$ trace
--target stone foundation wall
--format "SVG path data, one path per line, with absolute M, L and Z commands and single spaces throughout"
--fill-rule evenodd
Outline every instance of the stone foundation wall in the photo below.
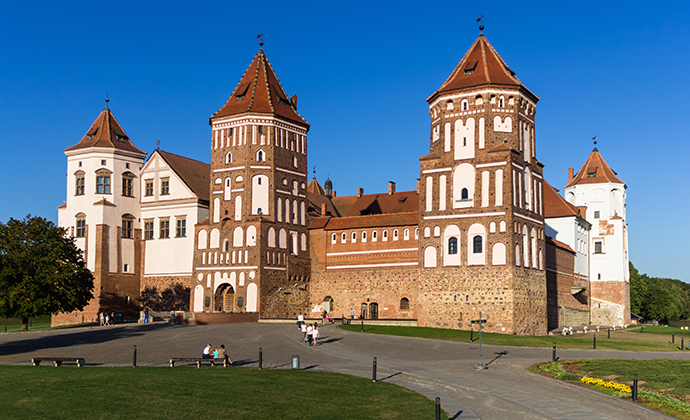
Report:
M 629 283 L 621 281 L 590 281 L 591 289 L 591 325 L 617 325 L 630 324 L 630 312 L 625 310 L 629 307 Z

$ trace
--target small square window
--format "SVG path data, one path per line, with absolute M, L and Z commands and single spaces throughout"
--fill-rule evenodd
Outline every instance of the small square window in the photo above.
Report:
M 106 165 L 106 160 L 101 160 L 101 165 Z
M 153 180 L 146 180 L 145 183 L 145 196 L 153 196 Z
M 594 217 L 595 219 L 599 219 L 600 217 L 600 211 L 594 211 Z
M 169 178 L 164 178 L 162 179 L 161 180 L 161 195 L 169 195 L 170 193 L 169 186 L 170 188 L 170 183 Z
M 169 220 L 160 220 L 160 227 L 159 238 L 162 239 L 169 238 L 170 233 L 169 232 L 170 225 Z

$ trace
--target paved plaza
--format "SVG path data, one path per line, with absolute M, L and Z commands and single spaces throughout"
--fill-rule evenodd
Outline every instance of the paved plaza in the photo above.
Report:
M 299 355 L 301 368 L 371 377 L 373 356 L 378 358 L 378 380 L 401 385 L 433 399 L 440 396 L 443 408 L 455 419 L 508 419 L 512 420 L 545 419 L 659 419 L 667 417 L 624 401 L 582 388 L 530 373 L 525 368 L 535 363 L 551 360 L 551 349 L 525 348 L 483 345 L 483 362 L 488 365 L 488 370 L 478 371 L 473 368 L 478 362 L 478 343 L 464 343 L 348 332 L 331 325 L 320 328 L 321 336 L 319 347 L 309 347 L 301 341 L 301 335 L 294 323 L 256 323 L 201 325 L 172 325 L 156 323 L 147 325 L 119 325 L 111 327 L 88 327 L 49 331 L 0 334 L 0 364 L 28 365 L 34 356 L 84 357 L 87 366 L 132 366 L 133 346 L 137 346 L 137 362 L 139 366 L 167 366 L 170 357 L 200 357 L 203 348 L 208 342 L 217 347 L 224 343 L 236 366 L 258 366 L 259 347 L 263 348 L 263 368 L 289 368 L 292 356 Z M 690 359 L 690 352 L 635 352 L 588 350 L 557 350 L 560 359 L 585 358 Z

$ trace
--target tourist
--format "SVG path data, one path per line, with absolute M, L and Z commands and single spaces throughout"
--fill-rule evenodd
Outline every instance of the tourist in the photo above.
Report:
M 312 345 L 313 339 L 313 331 L 314 327 L 310 324 L 306 327 L 307 340 L 310 346 Z
M 104 326 L 105 325 L 105 321 L 104 312 L 100 312 L 99 314 L 100 326 Z
M 211 356 L 210 352 L 211 354 L 212 347 L 210 343 L 203 349 L 202 356 L 202 358 L 207 359 L 209 359 Z
M 313 332 L 312 331 L 313 342 L 313 346 L 316 346 L 317 344 L 317 339 L 319 335 L 319 332 L 317 323 L 314 323 Z
M 146 325 L 149 321 L 149 308 L 147 307 L 145 307 L 143 311 L 144 313 L 144 322 Z
M 107 312 L 105 312 L 105 326 L 109 326 L 110 324 L 110 314 Z
M 353 320 L 355 319 L 355 312 L 353 308 L 352 307 L 349 311 L 350 319 L 348 322 L 348 324 Z
M 325 325 L 325 323 L 328 317 L 328 312 L 324 309 L 321 315 L 322 319 L 322 325 Z
M 297 318 L 297 323 L 298 329 L 301 329 L 301 326 L 304 322 L 304 315 L 300 313 Z
M 233 363 L 230 359 L 227 353 L 223 344 L 221 344 L 220 348 L 216 350 L 217 354 L 217 358 L 223 359 L 227 361 L 227 363 L 231 364 Z
M 307 341 L 307 336 L 306 338 L 307 331 L 307 327 L 305 323 L 302 323 L 300 327 L 300 328 L 302 335 L 302 341 Z

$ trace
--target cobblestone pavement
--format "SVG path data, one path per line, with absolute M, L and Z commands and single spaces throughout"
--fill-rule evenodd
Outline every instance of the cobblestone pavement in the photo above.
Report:
M 263 351 L 263 368 L 290 368 L 292 355 L 300 356 L 300 368 L 336 372 L 371 378 L 373 357 L 377 357 L 378 370 L 377 379 L 406 387 L 433 399 L 440 396 L 442 407 L 455 419 L 511 420 L 544 419 L 652 419 L 670 418 L 633 404 L 581 388 L 529 373 L 526 368 L 532 364 L 551 359 L 551 349 L 525 348 L 483 345 L 483 361 L 489 369 L 480 371 L 473 368 L 478 362 L 478 344 L 346 332 L 331 324 L 320 328 L 322 337 L 318 346 L 310 347 L 301 342 L 301 336 L 294 323 L 254 323 L 189 326 L 156 323 L 147 325 L 119 325 L 111 327 L 88 327 L 48 331 L 0 334 L 0 364 L 29 364 L 32 356 L 83 357 L 87 366 L 131 366 L 134 346 L 137 345 L 137 362 L 139 366 L 167 366 L 171 357 L 200 357 L 203 347 L 209 342 L 215 347 L 224 343 L 235 366 L 257 366 L 260 346 Z M 584 350 L 558 350 L 560 359 L 583 358 L 690 359 L 690 352 L 639 352 Z

